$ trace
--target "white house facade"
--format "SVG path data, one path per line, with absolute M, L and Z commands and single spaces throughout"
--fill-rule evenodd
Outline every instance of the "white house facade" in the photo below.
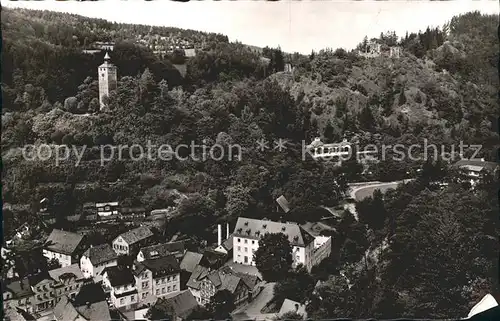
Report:
M 141 247 L 145 246 L 148 242 L 153 236 L 153 233 L 146 227 L 141 226 L 122 234 L 113 240 L 112 245 L 114 251 L 119 255 L 129 255 L 136 251 L 138 252 Z
M 102 276 L 103 270 L 107 267 L 117 266 L 117 254 L 113 250 L 109 244 L 102 244 L 102 245 L 91 247 L 85 251 L 80 259 L 80 268 L 85 278 L 95 278 L 98 282 Z
M 272 233 L 282 233 L 288 236 L 289 241 L 292 246 L 293 256 L 293 267 L 302 264 L 310 271 L 313 265 L 314 241 L 315 238 L 297 224 L 295 223 L 285 223 L 266 220 L 260 220 L 240 217 L 237 222 L 233 235 L 233 262 L 247 265 L 255 265 L 254 254 L 259 246 L 258 242 L 265 234 Z
M 138 305 L 138 293 L 135 279 L 131 271 L 127 269 L 115 266 L 104 269 L 102 282 L 104 290 L 110 294 L 110 298 L 112 305 L 116 308 L 122 308 L 131 309 Z
M 60 230 L 54 229 L 46 241 L 43 250 L 43 254 L 48 260 L 55 259 L 61 264 L 61 267 L 66 267 L 78 262 L 77 255 L 78 257 L 78 250 L 82 247 L 83 236 L 79 234 Z

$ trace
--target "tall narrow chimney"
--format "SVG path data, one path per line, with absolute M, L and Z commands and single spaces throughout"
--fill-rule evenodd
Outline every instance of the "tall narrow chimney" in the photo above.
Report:
M 226 239 L 229 239 L 230 232 L 229 223 L 227 223 L 227 231 L 226 235 L 227 233 Z
M 222 231 L 221 226 L 222 225 L 218 224 L 218 246 L 220 246 L 222 242 Z

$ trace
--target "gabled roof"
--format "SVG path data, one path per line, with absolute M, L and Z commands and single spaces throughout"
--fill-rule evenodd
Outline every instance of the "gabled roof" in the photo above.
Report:
M 33 275 L 31 275 L 27 278 L 29 279 L 29 284 L 33 287 L 40 286 L 53 283 L 54 279 L 50 276 L 48 272 L 44 271 Z
M 108 267 L 103 270 L 103 276 L 106 272 L 111 286 L 114 287 L 122 286 L 124 285 L 135 284 L 135 279 L 131 271 L 128 269 L 122 267 L 116 266 L 111 266 L 113 267 Z
M 246 273 L 234 271 L 230 266 L 225 266 L 218 270 L 219 271 L 226 274 L 232 274 L 240 278 L 247 287 L 251 290 L 252 290 L 262 281 L 258 276 Z
M 242 279 L 237 276 L 233 274 L 225 274 L 218 272 L 216 273 L 220 276 L 221 283 L 217 290 L 222 291 L 222 290 L 226 290 L 230 292 L 231 293 L 235 293 L 236 290 L 241 282 L 243 282 Z
M 95 302 L 88 305 L 82 305 L 75 308 L 81 316 L 82 315 L 86 320 L 111 320 L 110 312 L 108 304 L 106 300 L 103 301 Z
M 78 264 L 72 264 L 72 265 L 55 269 L 48 272 L 50 276 L 53 280 L 58 281 L 63 280 L 69 278 L 74 278 L 78 280 L 83 279 L 84 277 L 80 269 Z
M 204 251 L 202 258 L 199 263 L 201 265 L 205 267 L 214 268 L 216 269 L 220 267 L 225 263 L 227 256 L 227 254 L 221 253 L 214 250 L 208 249 Z
M 103 244 L 96 246 L 91 247 L 84 252 L 83 255 L 87 257 L 91 262 L 94 266 L 95 265 L 107 262 L 113 260 L 117 259 L 117 254 L 115 253 L 110 245 L 106 243 L 107 244 Z
M 186 290 L 174 296 L 165 299 L 161 299 L 156 303 L 160 305 L 170 306 L 173 310 L 176 316 L 181 318 L 185 318 L 189 316 L 194 309 L 198 307 L 198 304 L 195 298 L 189 290 Z
M 83 236 L 79 234 L 71 232 L 54 229 L 46 241 L 45 246 L 46 249 L 54 252 L 68 255 L 72 255 L 80 244 L 83 238 Z
M 5 283 L 5 288 L 2 290 L 5 292 L 7 291 L 11 293 L 14 299 L 20 299 L 26 297 L 28 297 L 34 294 L 31 289 L 30 283 L 28 278 L 23 278 L 22 280 L 18 280 L 10 282 L 6 284 Z
M 57 321 L 74 321 L 85 320 L 85 318 L 79 314 L 79 313 L 71 303 L 67 297 L 63 296 L 54 308 L 53 312 L 54 316 Z
M 238 274 L 234 272 L 228 267 L 224 267 L 218 270 L 211 270 L 200 265 L 198 265 L 193 272 L 191 276 L 186 285 L 190 288 L 197 289 L 201 289 L 201 284 L 203 280 L 208 279 L 215 287 L 219 291 L 223 290 L 227 290 L 234 293 L 241 282 L 251 290 L 255 287 L 249 287 L 247 283 Z M 251 283 L 251 279 L 249 277 L 248 281 Z
M 120 237 L 129 245 L 133 244 L 150 237 L 154 235 L 153 234 L 149 228 L 142 226 L 140 227 L 139 227 L 124 233 L 119 236 Z
M 200 289 L 201 282 L 204 278 L 208 276 L 210 272 L 209 269 L 200 265 L 197 265 L 194 269 L 187 283 L 186 282 L 186 286 L 195 289 Z
M 233 272 L 235 275 L 242 279 L 242 280 L 249 289 L 252 290 L 262 281 L 258 276 L 253 275 L 245 273 L 237 272 Z
M 201 260 L 203 256 L 202 254 L 188 251 L 189 252 L 186 252 L 180 264 L 180 268 L 190 273 L 194 273 L 193 272 Z
M 259 239 L 268 233 L 282 233 L 288 236 L 288 239 L 292 246 L 298 246 L 303 247 L 314 241 L 314 237 L 297 224 L 295 223 L 285 223 L 266 220 L 262 220 L 240 217 L 238 219 L 234 230 L 233 237 L 239 237 L 253 239 Z
M 96 283 L 84 283 L 81 287 L 78 293 L 75 297 L 73 301 L 73 305 L 78 308 L 80 306 L 99 302 L 106 301 L 106 295 L 100 285 Z
M 146 260 L 141 262 L 136 263 L 138 270 L 142 270 L 141 265 L 149 270 L 153 273 L 153 278 L 161 277 L 167 275 L 169 275 L 180 272 L 179 264 L 176 258 L 172 255 L 168 255 L 163 257 L 155 259 Z
M 185 250 L 185 246 L 183 241 L 179 241 L 175 242 L 172 242 L 154 245 L 142 248 L 140 250 L 146 260 L 156 258 L 162 257 L 166 256 L 170 254 L 184 254 Z
M 227 251 L 229 251 L 233 250 L 233 236 L 231 233 L 228 238 L 221 244 Z

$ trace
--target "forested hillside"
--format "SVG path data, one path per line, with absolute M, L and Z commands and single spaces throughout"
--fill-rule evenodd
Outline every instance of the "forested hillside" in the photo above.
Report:
M 317 136 L 330 143 L 345 137 L 362 145 L 422 144 L 424 139 L 439 146 L 482 144 L 480 156 L 496 161 L 498 101 L 498 17 L 470 13 L 453 18 L 445 27 L 399 38 L 388 32 L 378 40 L 404 47 L 400 59 L 383 57 L 367 59 L 343 50 L 324 50 L 307 56 L 283 54 L 279 49 L 266 49 L 259 53 L 240 43 L 229 43 L 226 36 L 177 29 L 119 24 L 62 13 L 2 9 L 2 120 L 3 202 L 20 206 L 22 210 L 7 210 L 4 214 L 5 234 L 34 217 L 39 199 L 50 198 L 59 227 L 72 228 L 66 220 L 82 203 L 115 200 L 130 206 L 145 206 L 148 210 L 175 205 L 180 193 L 187 197 L 178 204 L 179 220 L 166 227 L 166 235 L 175 231 L 195 239 L 213 239 L 213 227 L 219 222 L 233 222 L 239 216 L 270 218 L 277 197 L 284 194 L 293 207 L 290 220 L 318 217 L 317 206 L 337 206 L 348 181 L 418 179 L 381 198 L 366 201 L 358 222 L 348 215 L 339 223 L 336 241 L 340 254 L 331 258 L 313 273 L 314 282 L 323 279 L 319 300 L 308 286 L 308 310 L 312 318 L 351 317 L 463 317 L 480 294 L 495 287 L 498 223 L 495 183 L 490 176 L 474 190 L 455 182 L 455 172 L 437 158 L 428 162 L 384 160 L 361 173 L 361 167 L 351 162 L 339 168 L 311 160 L 300 161 L 302 140 L 309 142 Z M 101 166 L 98 147 L 107 144 L 186 144 L 205 141 L 224 145 L 237 144 L 243 146 L 242 160 L 203 161 L 113 160 Z M 169 58 L 159 58 L 147 47 L 136 44 L 135 40 L 150 33 L 167 36 L 174 35 L 202 48 L 196 56 L 187 60 L 187 77 L 182 77 Z M 110 111 L 99 113 L 97 70 L 105 54 L 87 55 L 81 51 L 93 41 L 116 41 L 110 60 L 118 67 L 119 87 L 109 98 Z M 88 147 L 82 162 L 75 167 L 75 157 L 57 166 L 53 160 L 31 161 L 23 159 L 19 146 L 46 143 Z M 269 140 L 284 138 L 291 142 L 286 152 L 255 150 L 256 141 L 262 138 Z M 375 248 L 390 239 L 377 261 L 360 270 L 351 267 L 362 258 L 366 250 Z M 340 269 L 350 271 L 351 289 L 338 274 Z M 283 73 L 284 59 L 295 66 L 294 73 Z M 434 182 L 445 180 L 450 183 L 446 188 L 436 188 Z M 371 213 L 380 220 L 374 223 L 362 213 Z M 261 54 L 269 57 L 272 65 L 263 64 Z M 424 168 L 416 177 L 415 168 Z

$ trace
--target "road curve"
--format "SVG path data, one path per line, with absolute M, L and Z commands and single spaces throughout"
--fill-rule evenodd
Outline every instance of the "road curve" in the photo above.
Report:
M 351 198 L 358 202 L 368 197 L 371 197 L 375 191 L 375 190 L 379 190 L 383 193 L 387 192 L 390 189 L 396 189 L 399 184 L 407 182 L 411 180 L 401 180 L 403 181 L 385 182 L 386 183 L 378 182 L 369 182 L 364 185 L 360 185 L 350 186 L 350 191 L 349 193 Z

